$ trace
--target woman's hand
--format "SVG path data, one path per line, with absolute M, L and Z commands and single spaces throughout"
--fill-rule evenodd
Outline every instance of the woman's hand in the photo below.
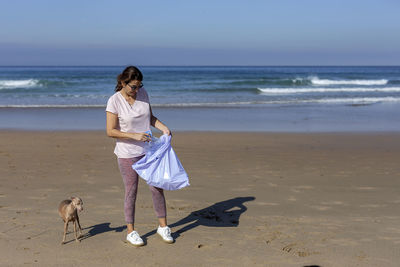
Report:
M 144 133 L 130 133 L 130 138 L 134 140 L 145 142 L 147 142 L 151 141 L 151 137 L 150 134 Z
M 166 128 L 162 130 L 163 134 L 170 135 L 171 135 L 172 138 L 172 134 L 168 127 L 164 127 Z

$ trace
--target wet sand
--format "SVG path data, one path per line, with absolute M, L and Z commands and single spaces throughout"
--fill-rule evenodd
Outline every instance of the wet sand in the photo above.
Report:
M 289 133 L 332 132 L 400 132 L 400 108 L 396 105 L 383 104 L 369 105 L 345 105 L 340 107 L 333 105 L 315 105 L 287 106 L 267 105 L 219 107 L 165 107 L 153 106 L 153 112 L 161 118 L 163 122 L 175 131 L 248 132 L 285 132 Z M 60 131 L 69 130 L 103 130 L 105 126 L 105 107 L 46 107 L 4 108 L 0 108 L 0 130 Z
M 182 190 L 166 192 L 168 221 L 177 242 L 165 245 L 155 233 L 157 221 L 153 210 L 150 191 L 144 181 L 140 180 L 136 216 L 136 228 L 145 240 L 147 246 L 136 248 L 123 242 L 125 231 L 123 211 L 123 186 L 113 151 L 114 143 L 103 131 L 83 132 L 77 131 L 46 132 L 0 131 L 0 249 L 2 266 L 18 266 L 34 264 L 42 266 L 96 266 L 100 265 L 119 266 L 377 266 L 397 266 L 400 261 L 400 134 L 354 133 L 331 134 L 241 133 L 174 132 L 173 146 L 190 177 L 191 186 Z M 73 232 L 67 235 L 67 244 L 61 245 L 63 224 L 57 213 L 57 206 L 62 199 L 77 195 L 84 200 L 84 210 L 80 215 L 84 236 L 79 244 L 73 241 Z

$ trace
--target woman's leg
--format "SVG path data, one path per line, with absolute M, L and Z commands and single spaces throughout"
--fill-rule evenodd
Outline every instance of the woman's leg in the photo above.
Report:
M 152 193 L 153 205 L 157 218 L 158 216 L 160 226 L 163 227 L 167 226 L 166 215 L 166 206 L 165 199 L 163 191 L 163 189 L 152 186 L 149 186 L 150 189 Z
M 136 157 L 134 158 L 118 158 L 118 163 L 121 175 L 124 183 L 125 189 L 124 210 L 125 220 L 127 224 L 127 230 L 128 234 L 134 230 L 135 209 L 135 205 L 138 185 L 138 176 L 136 172 L 132 168 L 133 163 L 140 159 L 142 157 Z

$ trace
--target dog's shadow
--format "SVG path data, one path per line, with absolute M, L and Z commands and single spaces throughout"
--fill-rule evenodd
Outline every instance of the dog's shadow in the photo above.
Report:
M 185 225 L 185 226 L 173 232 L 172 235 L 174 239 L 177 239 L 181 234 L 198 226 L 217 227 L 237 227 L 239 224 L 239 219 L 242 213 L 244 213 L 248 208 L 243 204 L 246 202 L 255 200 L 255 197 L 237 197 L 235 198 L 219 202 L 218 202 L 208 207 L 198 210 L 192 212 L 184 218 L 174 223 L 169 225 L 171 228 L 180 226 Z M 157 230 L 154 230 L 149 232 L 142 236 L 142 237 L 146 239 L 150 236 L 155 234 Z

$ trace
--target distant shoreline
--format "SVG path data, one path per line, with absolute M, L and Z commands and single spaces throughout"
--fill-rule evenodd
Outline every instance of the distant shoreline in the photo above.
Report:
M 347 106 L 337 110 L 331 108 L 310 106 L 290 107 L 229 107 L 223 108 L 207 107 L 183 107 L 177 108 L 173 107 L 165 108 L 153 107 L 153 113 L 174 131 L 201 131 L 224 132 L 321 132 L 400 132 L 400 119 L 398 105 L 393 105 L 388 107 L 377 105 L 367 106 Z M 50 131 L 77 130 L 105 130 L 105 107 L 79 107 L 59 108 L 49 107 L 31 108 L 0 108 L 0 130 L 12 129 L 17 130 L 46 130 Z

